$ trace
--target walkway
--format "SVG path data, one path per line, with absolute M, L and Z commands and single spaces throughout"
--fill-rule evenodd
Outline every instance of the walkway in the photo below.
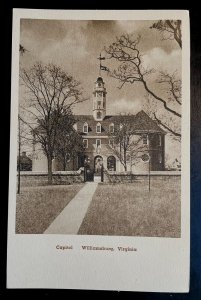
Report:
M 43 234 L 77 234 L 88 208 L 97 187 L 98 183 L 91 182 L 87 182 L 84 186 L 70 202 L 57 217 L 50 225 Z

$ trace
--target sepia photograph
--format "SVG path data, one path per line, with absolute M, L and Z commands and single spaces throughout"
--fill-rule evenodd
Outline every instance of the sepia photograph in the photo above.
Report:
M 17 146 L 16 222 L 15 229 L 17 234 L 63 234 L 181 238 L 181 153 L 182 85 L 182 21 L 169 19 L 153 20 L 72 20 L 25 19 L 20 18 L 18 115 Z
M 60 10 L 14 9 L 13 14 L 10 154 L 7 265 L 7 288 L 76 289 L 184 293 L 189 291 L 190 208 L 190 43 L 188 11 L 154 11 Z

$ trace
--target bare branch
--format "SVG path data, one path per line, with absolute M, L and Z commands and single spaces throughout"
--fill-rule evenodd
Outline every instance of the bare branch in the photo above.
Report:
M 181 137 L 181 133 L 179 133 L 175 131 L 168 126 L 163 122 L 157 118 L 156 114 L 154 112 L 155 121 L 156 119 L 157 123 L 167 130 L 167 131 L 171 133 L 175 136 L 177 137 Z
M 51 64 L 49 65 L 44 65 L 41 63 L 37 63 L 29 70 L 22 69 L 20 75 L 22 81 L 28 93 L 28 107 L 23 107 L 24 111 L 32 116 L 35 121 L 33 125 L 29 119 L 28 125 L 30 130 L 35 135 L 35 142 L 40 143 L 48 161 L 48 179 L 51 184 L 52 177 L 52 159 L 55 152 L 58 139 L 62 136 L 61 125 L 65 120 L 67 128 L 62 128 L 63 131 L 68 130 L 70 133 L 72 129 L 73 115 L 72 117 L 71 107 L 78 103 L 85 101 L 88 99 L 82 96 L 82 90 L 78 81 L 77 81 L 71 76 L 64 72 L 61 68 Z M 68 145 L 72 144 L 67 135 L 61 140 L 64 144 L 66 137 L 68 140 Z
M 156 100 L 157 102 L 162 104 L 165 111 L 178 118 L 181 118 L 180 110 L 175 104 L 181 105 L 181 81 L 177 77 L 175 72 L 171 75 L 165 73 L 161 73 L 158 83 L 163 84 L 166 89 L 168 96 L 164 95 L 162 96 L 151 88 L 151 84 L 149 84 L 149 75 L 156 71 L 152 69 L 145 69 L 143 65 L 142 56 L 138 47 L 139 47 L 140 37 L 135 37 L 132 35 L 125 34 L 116 39 L 116 41 L 109 46 L 105 50 L 108 56 L 107 58 L 116 60 L 119 65 L 110 75 L 120 82 L 119 89 L 123 88 L 127 83 L 131 84 L 138 83 L 142 83 L 146 92 Z M 170 100 L 174 105 L 169 105 Z M 169 32 L 173 29 L 168 29 Z
M 152 28 L 159 30 L 162 34 L 165 33 L 165 34 L 168 33 L 169 35 L 170 36 L 165 39 L 173 39 L 177 42 L 181 49 L 182 47 L 182 41 L 181 24 L 181 20 L 160 20 L 156 22 L 149 28 L 153 29 Z

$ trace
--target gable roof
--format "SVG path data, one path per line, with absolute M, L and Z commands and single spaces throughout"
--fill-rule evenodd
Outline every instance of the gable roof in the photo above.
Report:
M 108 135 L 109 125 L 112 123 L 120 123 L 122 119 L 126 117 L 122 115 L 108 115 L 102 120 L 104 121 L 95 121 L 93 115 L 76 115 L 75 117 L 77 121 L 77 131 L 83 135 L 90 136 L 97 135 L 96 130 L 96 126 L 99 122 L 101 125 L 101 131 L 100 135 L 102 136 L 106 136 Z M 163 130 L 158 126 L 156 121 L 153 120 L 142 110 L 135 115 L 128 115 L 126 116 L 128 120 L 132 123 L 133 127 L 136 132 L 151 132 L 156 133 L 165 134 L 164 130 Z M 83 133 L 83 126 L 85 122 L 88 124 L 88 133 Z

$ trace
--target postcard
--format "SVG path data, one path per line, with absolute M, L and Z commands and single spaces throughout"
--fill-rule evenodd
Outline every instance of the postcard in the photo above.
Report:
M 42 288 L 163 292 L 180 292 L 185 293 L 189 292 L 190 234 L 190 51 L 189 12 L 182 10 L 112 10 L 59 10 L 13 9 L 11 113 L 8 235 L 7 288 Z

